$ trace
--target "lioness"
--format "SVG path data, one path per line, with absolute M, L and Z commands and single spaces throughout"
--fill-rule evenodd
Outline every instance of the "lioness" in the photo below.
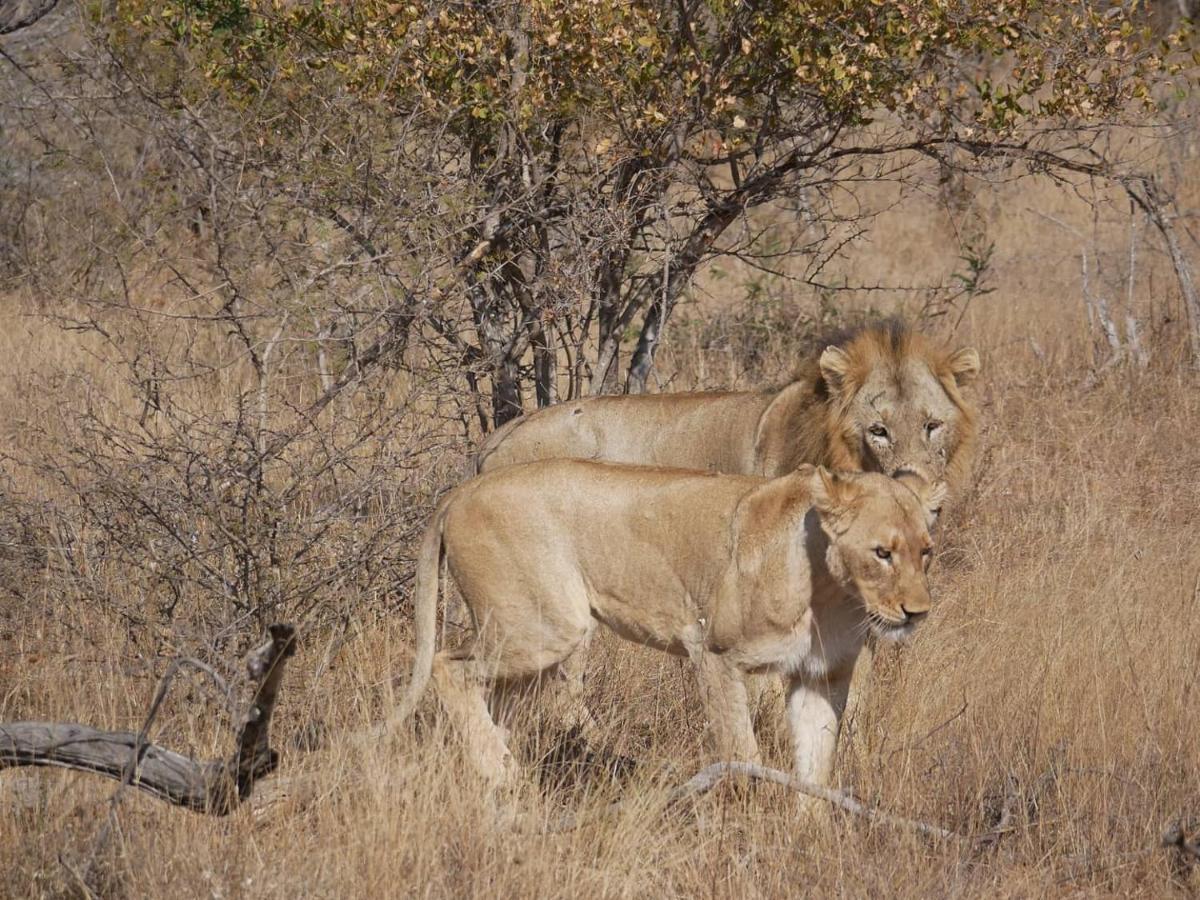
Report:
M 505 465 L 558 457 L 668 466 L 776 478 L 808 462 L 846 471 L 913 472 L 932 480 L 947 480 L 952 491 L 960 487 L 969 471 L 977 438 L 977 413 L 960 388 L 978 375 L 979 355 L 972 347 L 949 352 L 895 320 L 875 323 L 828 339 L 820 352 L 802 363 L 795 382 L 773 392 L 716 392 L 597 397 L 552 406 L 511 421 L 488 437 L 475 457 L 473 471 L 488 472 Z M 564 725 L 574 725 L 590 735 L 596 727 L 590 712 L 582 703 L 585 652 L 570 661 L 566 679 L 569 697 L 560 697 L 556 714 Z
M 690 658 L 700 679 L 706 712 L 722 758 L 755 761 L 759 755 L 747 708 L 745 673 L 777 673 L 785 678 L 796 775 L 823 784 L 831 772 L 838 726 L 855 661 L 868 628 L 884 639 L 905 639 L 931 607 L 925 574 L 932 554 L 928 512 L 941 504 L 945 488 L 912 475 L 836 474 L 809 465 L 776 479 L 556 460 L 499 469 L 458 486 L 441 503 L 428 527 L 416 566 L 416 663 L 398 716 L 408 718 L 432 676 L 439 699 L 464 740 L 479 771 L 493 782 L 511 777 L 511 759 L 502 733 L 487 711 L 488 688 L 553 672 L 585 643 L 598 620 L 631 641 Z M 475 638 L 461 649 L 435 651 L 439 570 L 443 555 L 471 613 Z
M 475 458 L 474 471 L 485 472 L 504 465 L 550 458 L 573 458 L 697 469 L 777 477 L 806 462 L 846 471 L 914 472 L 928 479 L 945 479 L 957 488 L 969 470 L 977 435 L 977 413 L 959 389 L 979 372 L 979 355 L 971 347 L 948 352 L 896 321 L 877 323 L 832 339 L 821 352 L 803 363 L 794 382 L 775 392 L 714 392 L 595 397 L 552 406 L 511 421 L 488 437 Z

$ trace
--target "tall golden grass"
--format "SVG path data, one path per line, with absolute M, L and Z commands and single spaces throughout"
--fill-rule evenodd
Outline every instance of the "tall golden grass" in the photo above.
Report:
M 314 790 L 221 819 L 202 818 L 128 791 L 112 806 L 113 783 L 49 770 L 0 773 L 0 896 L 242 896 L 714 896 L 1183 894 L 1192 882 L 1157 845 L 1164 824 L 1196 809 L 1200 720 L 1192 706 L 1200 653 L 1200 452 L 1200 391 L 1181 359 L 1174 287 L 1147 237 L 1132 299 L 1154 357 L 1147 368 L 1116 366 L 1089 382 L 1096 351 L 1080 299 L 1079 242 L 1061 223 L 1092 231 L 1091 209 L 1057 188 L 1024 182 L 977 191 L 971 203 L 997 245 L 993 294 L 976 298 L 952 340 L 979 346 L 985 365 L 978 389 L 985 430 L 973 486 L 941 531 L 934 614 L 909 648 L 876 658 L 870 693 L 845 722 L 836 775 L 842 785 L 884 809 L 974 835 L 993 828 L 1007 808 L 1006 829 L 991 849 L 935 842 L 840 815 L 827 828 L 798 824 L 792 797 L 773 786 L 717 790 L 688 807 L 666 809 L 666 790 L 709 761 L 694 687 L 681 661 L 607 639 L 595 657 L 588 685 L 608 749 L 638 760 L 632 776 L 614 783 L 593 770 L 554 788 L 537 782 L 537 723 L 513 735 L 531 776 L 514 796 L 487 799 L 460 756 L 459 745 L 431 704 L 411 730 L 385 741 L 353 739 L 386 714 L 407 671 L 409 621 L 364 600 L 342 643 L 334 630 L 310 630 L 285 684 L 275 730 L 283 758 L 277 781 L 306 773 Z M 137 729 L 174 644 L 40 584 L 36 575 L 0 607 L 0 720 L 56 720 Z M 812 321 L 816 300 L 796 289 L 743 343 L 706 339 L 684 314 L 672 328 L 659 375 L 672 389 L 779 379 L 789 371 L 798 334 L 787 322 Z M 85 358 L 85 339 L 57 330 L 12 298 L 0 337 L 4 442 L 53 456 L 56 444 L 30 448 L 24 423 L 54 405 L 81 402 L 66 381 L 60 395 L 30 395 L 28 386 Z M 956 266 L 951 236 L 962 218 L 933 201 L 909 201 L 877 222 L 873 247 L 844 266 L 863 283 L 901 283 Z M 153 731 L 155 739 L 199 756 L 226 753 L 227 721 L 199 680 L 179 679 Z M 1119 204 L 1102 197 L 1097 246 L 1110 268 L 1107 291 L 1122 290 L 1130 218 Z M 693 322 L 711 321 L 742 285 L 737 276 L 704 281 Z M 917 299 L 868 292 L 855 295 L 859 307 L 912 313 Z M 589 820 L 574 831 L 550 835 L 537 828 L 568 810 Z M 764 721 L 765 746 L 774 763 L 784 764 L 781 730 Z M 459 460 L 450 455 L 419 477 L 445 485 Z M 130 586 L 114 573 L 109 586 L 116 600 L 136 606 Z

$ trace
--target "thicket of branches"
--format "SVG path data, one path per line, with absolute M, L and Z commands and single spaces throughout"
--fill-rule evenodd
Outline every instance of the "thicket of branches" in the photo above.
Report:
M 456 456 L 444 452 L 532 406 L 603 391 L 644 390 L 672 314 L 701 266 L 722 255 L 830 291 L 854 286 L 828 278 L 827 265 L 871 225 L 858 189 L 881 180 L 921 180 L 929 165 L 1117 178 L 1150 201 L 1153 184 L 1108 155 L 1110 125 L 1154 122 L 1154 101 L 1177 70 L 1178 34 L 1152 39 L 1134 10 L 1063 3 L 814 3 L 681 0 L 292 5 L 225 0 L 156 4 L 124 1 L 82 9 L 83 27 L 53 41 L 3 44 L 9 157 L 1 169 L 5 277 L 73 335 L 81 354 L 40 390 L 45 406 L 5 462 L 40 485 L 21 515 L 53 532 L 51 561 L 74 597 L 105 598 L 138 625 L 186 618 L 209 644 L 278 617 L 344 616 L 346 597 L 391 600 L 404 593 L 406 548 L 434 490 L 452 478 Z M 762 206 L 794 224 L 763 238 Z M 77 14 L 65 7 L 16 35 L 36 41 L 36 29 Z
M 321 327 L 360 335 L 363 310 L 380 315 L 398 352 L 419 338 L 427 354 L 462 371 L 484 428 L 562 396 L 644 388 L 671 312 L 699 267 L 717 254 L 731 254 L 768 269 L 797 265 L 806 281 L 820 286 L 825 262 L 859 231 L 852 198 L 863 182 L 904 177 L 920 155 L 961 164 L 1106 165 L 1090 131 L 1064 130 L 1144 117 L 1155 81 L 1170 67 L 1167 51 L 1122 9 L 1042 3 L 753 3 L 691 0 L 309 5 L 286 7 L 236 2 L 120 5 L 111 31 L 122 66 L 198 134 L 220 134 L 215 118 L 243 138 L 229 160 L 288 205 L 279 215 L 342 231 L 342 241 L 313 287 L 364 295 L 358 305 L 329 311 Z M 767 203 L 792 209 L 798 228 L 766 248 L 747 213 Z M 360 290 L 368 270 L 380 289 Z

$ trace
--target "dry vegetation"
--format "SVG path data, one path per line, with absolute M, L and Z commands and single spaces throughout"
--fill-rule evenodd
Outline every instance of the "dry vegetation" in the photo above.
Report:
M 446 895 L 718 894 L 775 896 L 813 883 L 821 893 L 936 893 L 1165 892 L 1186 884 L 1155 844 L 1165 823 L 1190 809 L 1196 789 L 1194 696 L 1200 556 L 1195 540 L 1200 472 L 1191 436 L 1200 426 L 1196 386 L 1162 341 L 1147 372 L 1119 370 L 1088 390 L 1078 289 L 1055 290 L 1073 250 L 1044 253 L 1034 243 L 1002 245 L 1001 253 L 1044 291 L 1016 291 L 1003 285 L 966 321 L 962 335 L 984 349 L 987 435 L 973 495 L 946 529 L 935 618 L 903 657 L 881 659 L 868 705 L 854 713 L 838 762 L 841 781 L 884 807 L 972 833 L 993 826 L 1007 797 L 1018 806 L 1010 831 L 991 853 L 941 846 L 848 820 L 823 833 L 795 828 L 789 797 L 774 787 L 719 793 L 664 819 L 659 782 L 676 782 L 706 761 L 692 688 L 680 663 L 618 645 L 608 649 L 591 683 L 613 747 L 641 762 L 632 780 L 616 789 L 598 783 L 555 793 L 531 787 L 516 801 L 535 816 L 606 803 L 615 792 L 634 800 L 621 815 L 561 836 L 528 835 L 496 826 L 436 716 L 394 746 L 354 747 L 341 736 L 370 724 L 392 701 L 393 677 L 404 672 L 407 622 L 360 598 L 344 598 L 353 637 L 338 646 L 335 631 L 311 631 L 285 691 L 279 725 L 285 772 L 316 772 L 319 796 L 257 816 L 247 808 L 226 820 L 205 819 L 132 796 L 120 803 L 119 826 L 102 850 L 107 889 L 135 896 L 178 891 L 216 896 L 423 893 Z M 5 600 L 1 718 L 76 720 L 136 728 L 172 647 L 92 605 L 42 593 L 32 578 L 25 595 Z M 0 819 L 0 863 L 6 894 L 75 891 L 73 870 L 87 865 L 112 789 L 85 776 L 44 773 L 3 796 L 11 812 Z M 86 349 L 69 335 L 9 308 L 5 328 L 6 423 L 17 429 L 40 399 L 22 388 Z M 197 685 L 179 690 L 157 731 L 160 741 L 215 750 L 217 708 Z M 698 353 L 681 348 L 671 360 L 687 377 L 699 367 Z M 784 368 L 791 334 L 772 334 L 772 362 Z M 110 597 L 118 605 L 143 603 L 115 576 Z M 1017 191 L 1028 205 L 1056 202 L 1050 195 Z M 322 733 L 320 753 L 303 755 L 315 729 Z M 52 431 L 40 452 L 56 454 Z M 1044 361 L 1030 350 L 1036 334 Z
M 236 503 L 245 529 L 215 544 L 209 564 L 277 522 L 283 564 L 226 603 L 197 560 L 182 558 L 158 534 L 123 549 L 104 542 L 114 534 L 145 535 L 118 488 L 139 473 L 143 488 L 187 494 L 179 457 L 142 458 L 98 427 L 147 417 L 146 400 L 96 332 L 63 329 L 61 319 L 94 315 L 15 277 L 0 298 L 0 446 L 7 448 L 0 477 L 0 720 L 58 720 L 137 730 L 163 670 L 180 653 L 222 665 L 259 640 L 263 623 L 282 616 L 302 625 L 302 647 L 286 678 L 275 728 L 283 765 L 264 790 L 308 774 L 307 789 L 217 820 L 184 812 L 129 791 L 111 804 L 115 785 L 85 775 L 27 770 L 0 772 L 0 896 L 214 896 L 706 896 L 1192 894 L 1197 877 L 1157 844 L 1167 823 L 1198 812 L 1196 683 L 1200 673 L 1200 454 L 1200 391 L 1186 363 L 1178 291 L 1156 238 L 1122 198 L 1079 183 L 1071 190 L 1037 180 L 939 190 L 931 170 L 928 194 L 905 194 L 842 265 L 858 284 L 922 284 L 962 270 L 961 247 L 994 245 L 985 293 L 974 297 L 952 339 L 980 347 L 985 367 L 978 393 L 986 428 L 973 486 L 942 530 L 934 616 L 908 649 L 876 659 L 869 698 L 847 720 L 837 766 L 840 783 L 884 809 L 975 835 L 1006 825 L 992 848 L 938 843 L 840 816 L 828 830 L 797 827 L 791 796 L 772 786 L 719 790 L 684 808 L 664 810 L 666 790 L 708 762 L 694 688 L 681 661 L 605 641 L 588 682 L 609 749 L 637 760 L 634 773 L 613 784 L 594 768 L 537 784 L 538 728 L 525 728 L 531 782 L 500 810 L 484 799 L 432 705 L 395 740 L 356 740 L 392 706 L 408 662 L 407 588 L 413 540 L 434 493 L 453 482 L 467 451 L 460 408 L 437 401 L 445 387 L 397 373 L 325 410 L 318 429 L 305 432 L 268 496 L 280 503 L 274 514 Z M 866 310 L 917 315 L 928 300 L 919 291 L 821 295 L 733 267 L 708 273 L 669 330 L 656 375 L 668 389 L 753 385 L 783 378 L 812 329 Z M 200 409 L 238 416 L 242 390 L 259 397 L 220 324 L 172 320 L 165 315 L 125 345 L 168 347 L 181 340 L 212 369 L 175 396 L 177 425 Z M 152 730 L 154 741 L 204 757 L 227 753 L 229 712 L 206 678 L 180 676 Z M 1085 244 L 1092 262 L 1089 289 L 1140 322 L 1147 367 L 1132 358 L 1090 377 L 1110 352 L 1086 314 L 1078 255 Z M 1195 138 L 1186 134 L 1160 149 L 1155 165 L 1179 184 L 1200 184 Z M 237 530 L 222 512 L 231 486 L 200 504 L 190 540 L 207 547 L 203 528 Z M 587 817 L 619 796 L 625 806 L 563 835 L 538 832 L 567 809 Z M 279 389 L 301 409 L 319 390 L 311 374 Z M 323 453 L 356 478 L 344 495 L 316 461 Z M 1178 196 L 1183 222 L 1195 234 L 1196 188 Z M 149 268 L 136 289 L 149 305 L 160 302 Z M 957 311 L 924 324 L 950 337 Z M 153 558 L 180 571 L 175 595 Z M 783 761 L 778 732 L 764 720 L 776 765 Z M 751 290 L 760 301 L 750 314 L 737 301 Z M 295 550 L 319 532 L 311 554 Z

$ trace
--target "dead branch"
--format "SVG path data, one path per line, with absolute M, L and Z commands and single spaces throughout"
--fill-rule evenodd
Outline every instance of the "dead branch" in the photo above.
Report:
M 737 776 L 779 784 L 793 791 L 822 800 L 870 821 L 889 825 L 945 840 L 962 840 L 961 835 L 934 825 L 890 814 L 863 804 L 845 792 L 807 782 L 779 770 L 751 763 L 737 762 L 723 762 L 710 765 L 671 792 L 669 802 L 674 805 L 690 797 L 707 793 L 728 776 Z
M 49 766 L 92 772 L 117 780 L 126 780 L 131 761 L 137 765 L 127 783 L 170 803 L 212 815 L 226 815 L 250 796 L 256 780 L 270 774 L 278 764 L 278 753 L 269 746 L 269 726 L 287 659 L 295 652 L 295 628 L 289 625 L 278 624 L 269 626 L 270 639 L 249 654 L 246 669 L 255 686 L 253 698 L 241 720 L 233 752 L 229 758 L 203 762 L 146 742 L 142 733 L 105 731 L 72 723 L 22 722 L 0 724 L 0 769 L 27 766 Z
M 1164 831 L 1162 838 L 1162 846 L 1173 848 L 1178 852 L 1178 860 L 1190 865 L 1200 862 L 1200 824 L 1194 819 L 1173 821 Z
M 817 785 L 772 768 L 746 762 L 719 762 L 704 768 L 685 783 L 671 790 L 668 796 L 667 808 L 675 807 L 684 800 L 707 793 L 728 777 L 735 776 L 774 783 L 796 792 L 824 801 L 870 821 L 912 831 L 942 840 L 963 841 L 963 835 L 930 824 L 890 814 L 863 804 L 845 792 Z M 555 833 L 570 831 L 586 823 L 572 814 L 568 814 L 540 830 Z M 605 816 L 616 812 L 624 805 L 619 801 L 607 807 L 598 816 Z
M 1154 178 L 1146 176 L 1139 179 L 1126 179 L 1122 184 L 1131 200 L 1146 213 L 1161 235 L 1174 269 L 1180 290 L 1187 319 L 1192 366 L 1200 367 L 1200 296 L 1190 264 L 1181 246 L 1171 217 L 1166 209 L 1172 201 Z
M 1011 772 L 1005 776 L 1005 784 L 1001 806 L 995 822 L 991 829 L 978 839 L 979 846 L 986 848 L 994 846 L 1007 834 L 1013 831 L 1017 808 L 1024 798 L 1018 779 Z
M 0 35 L 8 35 L 35 24 L 56 8 L 59 0 L 12 0 L 8 2 L 0 0 Z

